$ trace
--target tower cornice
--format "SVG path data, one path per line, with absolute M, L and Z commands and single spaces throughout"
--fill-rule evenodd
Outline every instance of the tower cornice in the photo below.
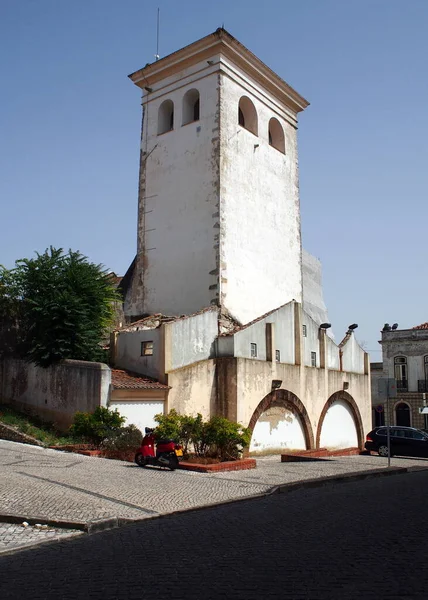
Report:
M 302 112 L 310 103 L 234 37 L 224 29 L 220 28 L 213 33 L 163 58 L 140 69 L 129 75 L 134 84 L 142 89 L 151 88 L 161 81 L 204 60 L 208 60 L 215 55 L 230 61 L 240 68 L 243 72 L 295 113 Z

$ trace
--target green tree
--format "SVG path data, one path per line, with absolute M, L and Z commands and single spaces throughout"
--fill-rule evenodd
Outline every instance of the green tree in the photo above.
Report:
M 51 247 L 42 254 L 36 253 L 36 258 L 17 260 L 13 270 L 0 269 L 0 315 L 4 320 L 17 319 L 19 332 L 19 351 L 21 355 L 41 366 L 46 367 L 63 359 L 103 360 L 101 344 L 114 317 L 114 302 L 118 300 L 118 295 L 110 276 L 103 266 L 89 262 L 87 258 L 78 252 L 69 251 L 66 255 L 63 250 Z

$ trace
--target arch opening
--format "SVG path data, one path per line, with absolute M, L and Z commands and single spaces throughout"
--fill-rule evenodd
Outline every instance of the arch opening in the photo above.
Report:
M 411 414 L 410 407 L 407 403 L 403 402 L 399 402 L 395 407 L 395 415 L 396 419 L 395 420 L 397 426 L 411 427 Z
M 192 122 L 200 120 L 200 95 L 198 89 L 192 89 L 187 91 L 184 95 L 183 100 L 183 115 L 182 126 Z
M 171 131 L 174 127 L 174 105 L 171 99 L 167 99 L 160 105 L 158 113 L 158 135 Z
M 249 427 L 252 433 L 250 452 L 276 452 L 286 449 L 312 449 L 314 445 L 312 427 L 306 409 L 297 396 L 286 390 L 277 390 L 267 395 L 259 404 L 250 419 Z
M 238 124 L 252 133 L 257 136 L 258 134 L 258 120 L 257 113 L 255 107 L 253 103 L 246 95 L 240 98 L 238 110 Z
M 323 447 L 332 448 L 336 448 L 354 447 L 363 448 L 364 432 L 361 416 L 357 404 L 351 395 L 344 391 L 340 391 L 333 394 L 327 401 L 322 411 L 318 422 L 316 444 L 317 449 Z
M 269 141 L 269 145 L 273 147 L 279 151 L 285 154 L 285 140 L 284 131 L 279 121 L 275 118 L 271 118 L 269 122 L 268 133 Z

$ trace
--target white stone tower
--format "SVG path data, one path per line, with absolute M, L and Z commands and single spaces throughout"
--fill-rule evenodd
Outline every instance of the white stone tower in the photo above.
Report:
M 192 314 L 214 303 L 242 325 L 291 300 L 302 301 L 302 270 L 297 146 L 297 113 L 305 109 L 309 103 L 227 32 L 220 30 L 130 75 L 131 80 L 142 89 L 143 118 L 139 186 L 137 253 L 125 302 L 125 314 L 129 318 L 156 313 L 169 315 Z

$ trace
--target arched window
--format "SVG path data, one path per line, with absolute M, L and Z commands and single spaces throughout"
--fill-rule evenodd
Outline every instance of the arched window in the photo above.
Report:
M 397 404 L 395 408 L 396 416 L 396 425 L 398 426 L 411 427 L 410 408 L 407 403 L 400 402 L 402 403 Z
M 183 98 L 183 117 L 182 126 L 192 122 L 199 120 L 200 116 L 200 96 L 199 91 L 195 89 L 191 89 L 186 92 Z
M 394 372 L 395 378 L 397 382 L 397 390 L 403 392 L 407 391 L 408 387 L 407 364 L 407 358 L 403 356 L 399 356 L 394 358 Z
M 258 119 L 256 110 L 254 105 L 250 99 L 246 96 L 242 96 L 239 102 L 238 113 L 238 121 L 239 125 L 243 127 L 254 134 L 254 135 L 258 135 Z
M 158 135 L 173 130 L 174 126 L 174 104 L 170 99 L 166 100 L 160 105 L 158 115 Z
M 279 151 L 285 154 L 285 142 L 284 131 L 279 121 L 275 118 L 271 118 L 269 122 L 268 134 L 269 138 L 269 145 L 273 147 Z

